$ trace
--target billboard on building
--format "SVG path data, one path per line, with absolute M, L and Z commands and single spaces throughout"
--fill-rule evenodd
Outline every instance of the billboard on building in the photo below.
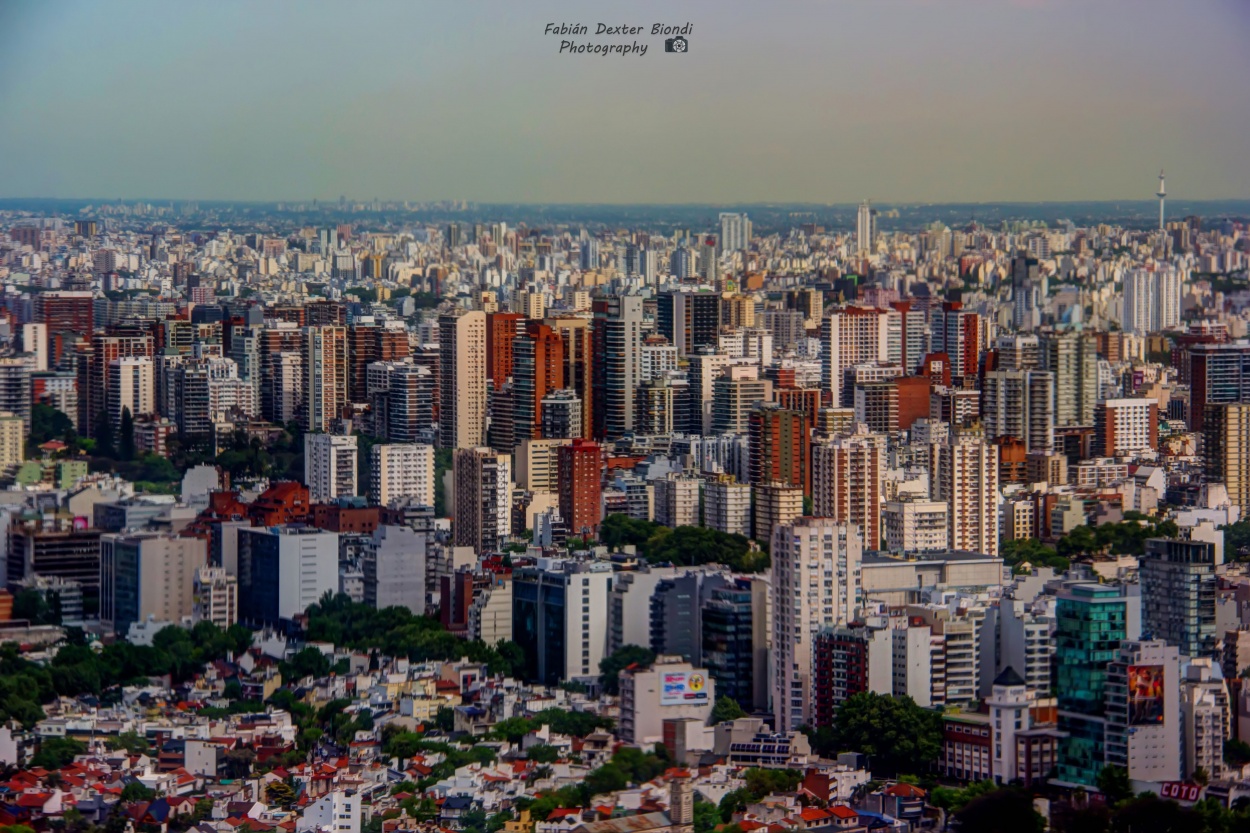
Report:
M 1134 726 L 1164 723 L 1164 668 L 1160 665 L 1134 665 L 1127 668 L 1128 684 L 1128 724 Z
M 688 671 L 661 673 L 661 705 L 703 705 L 709 703 L 709 696 L 706 676 L 702 672 Z

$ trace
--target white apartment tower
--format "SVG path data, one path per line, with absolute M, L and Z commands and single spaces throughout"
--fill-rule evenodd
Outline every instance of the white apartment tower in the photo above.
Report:
M 1132 269 L 1124 275 L 1123 282 L 1121 327 L 1124 333 L 1139 335 L 1154 333 L 1178 327 L 1180 323 L 1182 280 L 1180 271 L 1171 266 L 1160 266 L 1153 269 Z
M 997 555 L 999 547 L 999 458 L 997 446 L 987 441 L 983 427 L 978 423 L 965 428 L 955 427 L 946 443 L 934 445 L 931 450 L 931 482 L 935 498 L 947 503 L 951 549 Z
M 435 473 L 434 452 L 432 445 L 414 444 L 384 444 L 374 446 L 371 451 L 370 470 L 370 492 L 375 503 L 381 506 L 387 506 L 397 498 L 412 497 L 425 506 L 434 506 Z
M 358 495 L 357 482 L 358 450 L 357 437 L 353 435 L 307 434 L 305 438 L 305 482 L 310 491 L 310 500 L 314 502 L 328 502 L 340 497 Z
M 813 640 L 823 629 L 846 624 L 855 614 L 860 595 L 860 577 L 863 543 L 857 525 L 839 524 L 828 518 L 801 517 L 773 529 L 771 575 L 773 616 L 774 710 L 777 731 L 790 731 L 811 723 L 813 717 L 812 684 Z
M 440 370 L 439 443 L 442 448 L 457 449 L 478 447 L 486 442 L 486 313 L 479 311 L 458 311 L 439 316 Z
M 1049 453 L 1054 450 L 1055 406 L 1055 378 L 1052 372 L 1037 370 L 1001 370 L 985 373 L 981 412 L 988 438 L 994 440 L 1007 436 L 1022 441 L 1029 453 Z
M 871 253 L 876 229 L 876 212 L 867 200 L 858 207 L 856 233 L 856 253 L 862 255 Z
M 889 341 L 890 329 L 889 316 L 892 311 L 852 306 L 834 311 L 823 320 L 821 337 L 822 345 L 822 386 L 832 393 L 835 407 L 851 407 L 854 403 L 843 389 L 846 369 L 858 365 L 888 362 L 891 350 Z

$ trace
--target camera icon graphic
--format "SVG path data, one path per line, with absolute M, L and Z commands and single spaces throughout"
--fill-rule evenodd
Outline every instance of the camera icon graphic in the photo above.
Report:
M 665 52 L 684 53 L 688 51 L 688 40 L 682 36 L 665 39 Z

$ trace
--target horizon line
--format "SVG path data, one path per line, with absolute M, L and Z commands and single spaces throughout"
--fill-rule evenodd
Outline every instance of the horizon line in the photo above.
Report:
M 630 207 L 709 208 L 729 206 L 854 208 L 866 202 L 875 206 L 904 207 L 908 206 L 1025 205 L 1112 204 L 1137 203 L 1155 205 L 1158 201 L 1158 196 L 1123 198 L 1029 200 L 1025 199 L 969 200 L 863 200 L 856 202 L 821 202 L 770 200 L 700 202 L 632 202 L 554 201 L 532 202 L 499 200 L 491 201 L 447 197 L 419 199 L 407 198 L 346 198 L 352 204 L 377 202 L 388 203 L 410 202 L 419 204 L 461 202 L 481 206 L 567 207 Z M 130 202 L 172 203 L 183 202 L 254 205 L 319 202 L 328 206 L 337 205 L 340 199 L 315 197 L 248 199 L 192 197 L 130 197 L 0 196 L 0 203 L 41 202 L 123 203 Z M 1168 195 L 1168 200 L 1185 203 L 1209 203 L 1250 202 L 1250 195 L 1243 197 L 1184 198 Z

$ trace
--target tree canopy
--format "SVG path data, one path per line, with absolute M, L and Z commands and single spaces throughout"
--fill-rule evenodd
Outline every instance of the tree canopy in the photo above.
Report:
M 599 681 L 602 689 L 609 694 L 619 694 L 619 673 L 631 665 L 649 666 L 654 663 L 656 654 L 648 648 L 635 645 L 624 645 L 609 656 L 601 660 L 599 665 L 600 675 Z
M 467 656 L 470 661 L 486 663 L 492 673 L 519 676 L 524 666 L 524 654 L 515 643 L 503 642 L 493 647 L 477 640 L 465 640 L 445 630 L 437 620 L 414 614 L 406 608 L 395 606 L 379 610 L 370 606 L 353 602 L 344 594 L 328 594 L 308 609 L 307 637 L 309 641 L 322 641 L 359 650 L 379 650 L 390 656 L 402 656 L 417 662 L 458 659 Z
M 1060 539 L 1056 545 L 1057 554 L 1065 558 L 1104 553 L 1134 555 L 1145 553 L 1145 541 L 1151 538 L 1176 538 L 1179 534 L 1179 528 L 1174 521 L 1148 517 L 1134 512 L 1127 512 L 1123 521 L 1115 523 L 1105 523 L 1096 527 L 1078 526 Z
M 815 751 L 822 755 L 831 756 L 843 751 L 855 751 L 868 755 L 873 774 L 891 776 L 903 773 L 920 773 L 928 771 L 939 758 L 942 744 L 941 716 L 938 712 L 920 707 L 909 697 L 897 697 L 862 691 L 847 699 L 836 712 L 833 725 L 808 731 Z
M 768 554 L 753 547 L 745 536 L 725 533 L 707 527 L 695 526 L 682 526 L 674 529 L 663 525 L 618 514 L 608 516 L 599 527 L 598 537 L 600 542 L 613 548 L 629 545 L 635 546 L 642 557 L 652 563 L 671 563 L 678 566 L 695 566 L 712 563 L 723 564 L 738 572 L 750 573 L 766 571 L 770 565 Z

